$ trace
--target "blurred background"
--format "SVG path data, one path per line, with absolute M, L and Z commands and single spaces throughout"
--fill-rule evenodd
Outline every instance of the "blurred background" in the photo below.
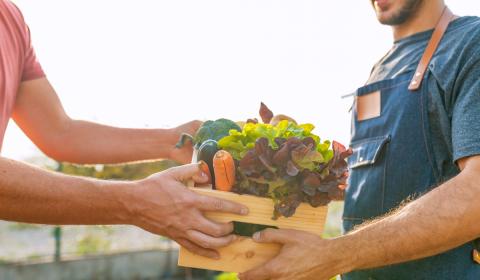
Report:
M 257 0 L 179 0 L 175 1 L 75 0 L 15 0 L 30 27 L 36 52 L 49 79 L 56 89 L 65 108 L 71 117 L 124 127 L 172 127 L 194 119 L 206 120 L 223 117 L 235 120 L 257 117 L 259 104 L 262 100 L 275 112 L 289 115 L 300 121 L 316 124 L 316 133 L 322 137 L 349 144 L 349 109 L 353 100 L 340 97 L 352 92 L 366 81 L 373 64 L 388 51 L 392 43 L 390 29 L 377 23 L 369 1 Z M 177 245 L 163 238 L 129 226 L 99 227 L 72 226 L 60 227 L 0 222 L 0 279 L 214 279 L 216 272 L 180 269 L 176 265 Z M 176 164 L 169 161 L 162 161 L 114 166 L 75 166 L 49 160 L 25 137 L 14 123 L 10 123 L 2 152 L 4 156 L 62 172 L 108 179 L 138 179 Z M 480 15 L 480 2 L 467 0 L 446 1 L 454 12 L 460 15 Z M 341 203 L 331 203 L 325 237 L 340 235 Z

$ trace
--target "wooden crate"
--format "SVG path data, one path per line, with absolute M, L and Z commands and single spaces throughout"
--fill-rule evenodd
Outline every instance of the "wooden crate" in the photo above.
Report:
M 264 198 L 248 195 L 240 195 L 229 192 L 224 192 L 203 188 L 193 188 L 191 189 L 200 194 L 216 197 L 241 203 L 249 208 L 249 215 L 245 216 L 215 212 L 206 213 L 206 216 L 212 220 L 219 222 L 228 222 L 235 221 L 256 224 L 275 226 L 279 228 L 301 230 L 320 235 L 322 234 L 327 212 L 327 207 L 322 207 L 314 208 L 307 204 L 303 203 L 298 207 L 294 216 L 289 218 L 280 217 L 278 220 L 271 220 L 274 207 L 273 201 L 268 198 Z M 219 249 L 220 259 L 216 260 L 211 259 L 194 254 L 182 247 L 179 252 L 178 265 L 180 266 L 213 270 L 232 272 L 243 272 L 260 265 L 264 263 L 279 253 L 280 247 L 278 244 L 262 244 L 254 242 L 251 238 L 241 237 L 238 240 L 226 247 Z

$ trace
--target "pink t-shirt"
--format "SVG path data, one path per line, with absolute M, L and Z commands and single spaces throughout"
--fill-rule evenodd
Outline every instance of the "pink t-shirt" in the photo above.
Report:
M 12 3 L 6 0 L 0 0 L 0 151 L 1 149 L 5 131 L 13 109 L 18 89 L 21 82 L 40 78 L 45 76 L 45 75 L 36 57 L 31 41 L 29 30 L 19 9 Z

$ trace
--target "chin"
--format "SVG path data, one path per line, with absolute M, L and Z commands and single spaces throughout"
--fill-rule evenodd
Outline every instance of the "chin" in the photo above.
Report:
M 391 6 L 390 7 L 386 9 L 382 9 L 378 7 L 376 7 L 374 8 L 377 19 L 381 24 L 385 24 L 390 25 L 391 23 L 396 21 L 396 18 L 398 14 L 398 11 L 396 11 L 395 7 Z
M 423 0 L 406 0 L 400 1 L 378 0 L 376 1 L 372 0 L 372 4 L 375 10 L 376 15 L 379 22 L 383 24 L 390 25 L 399 25 L 405 23 L 419 8 L 423 2 Z
M 377 19 L 381 24 L 388 25 L 395 25 L 394 20 L 395 18 L 391 15 L 388 14 L 384 12 L 380 12 L 382 13 L 377 13 Z

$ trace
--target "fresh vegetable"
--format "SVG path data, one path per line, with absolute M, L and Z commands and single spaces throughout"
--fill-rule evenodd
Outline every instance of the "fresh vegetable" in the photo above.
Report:
M 297 122 L 292 118 L 288 116 L 282 114 L 274 115 L 272 111 L 262 102 L 260 108 L 259 113 L 261 117 L 263 122 L 266 124 L 270 124 L 275 126 L 281 121 L 286 120 L 295 124 L 297 124 Z M 258 121 L 257 121 L 253 123 L 258 123 Z
M 320 137 L 312 133 L 315 127 L 311 124 L 297 124 L 287 119 L 280 121 L 277 125 L 251 122 L 246 123 L 241 132 L 234 130 L 230 131 L 229 135 L 217 141 L 219 148 L 229 152 L 238 163 L 236 175 L 236 182 L 232 190 L 237 193 L 273 198 L 275 204 L 273 218 L 275 219 L 281 216 L 288 217 L 292 216 L 300 203 L 306 202 L 315 207 L 327 205 L 331 200 L 342 200 L 348 174 L 346 159 L 352 152 L 337 142 L 321 141 Z M 269 109 L 262 103 L 261 113 L 264 121 L 272 121 Z
M 249 150 L 239 163 L 237 181 L 233 191 L 242 194 L 251 194 L 259 196 L 271 197 L 275 202 L 274 219 L 280 216 L 291 217 L 301 202 L 306 202 L 315 207 L 327 205 L 332 200 L 339 200 L 343 198 L 343 191 L 338 185 L 346 185 L 347 171 L 347 165 L 344 159 L 352 153 L 336 142 L 333 145 L 333 157 L 327 160 L 318 149 L 313 138 L 309 137 L 303 139 L 292 137 L 287 139 L 277 138 L 278 149 L 271 147 L 267 138 L 258 138 L 254 148 Z
M 240 127 L 240 131 L 246 123 L 247 122 L 241 121 L 237 121 L 236 124 Z
M 242 131 L 239 125 L 232 121 L 227 119 L 219 119 L 214 121 L 206 121 L 198 130 L 194 136 L 184 133 L 181 135 L 180 139 L 176 145 L 177 148 L 182 148 L 187 141 L 191 141 L 198 150 L 202 143 L 209 139 L 217 141 L 224 137 L 228 135 L 230 130 Z
M 214 189 L 215 187 L 215 175 L 213 171 L 214 170 L 213 163 L 213 159 L 215 155 L 215 153 L 219 150 L 218 147 L 217 141 L 210 139 L 202 143 L 202 144 L 198 150 L 197 159 L 199 161 L 204 161 L 206 164 L 210 172 L 209 173 L 213 187 Z
M 200 168 L 208 177 L 208 181 L 205 183 L 209 184 L 213 182 L 212 177 L 209 166 L 208 165 L 205 161 L 200 161 L 199 164 L 200 164 Z
M 278 227 L 272 226 L 253 224 L 249 223 L 245 223 L 234 221 L 233 223 L 234 229 L 232 233 L 240 236 L 251 237 L 252 237 L 254 233 L 264 230 L 268 228 L 278 229 Z
M 235 163 L 233 157 L 227 151 L 221 150 L 215 154 L 213 161 L 213 167 L 215 175 L 215 183 L 216 189 L 223 191 L 231 191 L 232 188 L 235 182 Z
M 238 275 L 237 273 L 233 273 L 225 272 L 220 274 L 216 276 L 215 276 L 214 280 L 238 280 Z
M 274 116 L 272 111 L 271 111 L 262 101 L 261 104 L 259 112 L 261 118 L 264 123 L 266 124 L 270 123 L 270 122 Z
M 278 143 L 288 138 L 295 137 L 302 139 L 310 136 L 315 142 L 315 146 L 325 159 L 327 161 L 333 157 L 333 151 L 329 150 L 330 142 L 326 141 L 320 144 L 320 137 L 311 133 L 315 127 L 311 124 L 307 124 L 297 125 L 286 120 L 285 120 L 274 126 L 270 124 L 254 123 L 249 123 L 245 124 L 241 132 L 231 130 L 229 135 L 219 140 L 218 143 L 219 148 L 226 150 L 231 153 L 236 160 L 242 159 L 250 149 L 254 148 L 256 140 L 260 138 L 267 138 L 270 146 L 274 149 L 278 149 Z
M 277 114 L 279 115 L 276 115 L 271 119 L 270 124 L 275 126 L 281 121 L 286 120 L 295 124 L 296 126 L 297 122 L 294 119 L 288 116 L 281 114 Z

